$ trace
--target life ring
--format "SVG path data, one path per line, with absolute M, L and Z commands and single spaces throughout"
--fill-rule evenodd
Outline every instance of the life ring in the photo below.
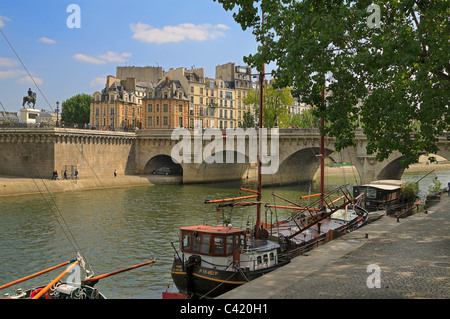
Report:
M 43 288 L 39 288 L 35 289 L 31 292 L 30 297 L 31 298 L 32 298 L 40 292 Z M 47 290 L 43 295 L 44 297 L 45 295 L 45 299 L 52 299 Z M 39 299 L 40 299 L 43 297 L 41 296 Z

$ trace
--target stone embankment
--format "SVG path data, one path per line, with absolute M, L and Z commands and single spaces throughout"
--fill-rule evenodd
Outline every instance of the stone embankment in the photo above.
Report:
M 148 185 L 154 185 L 151 176 L 120 176 L 108 178 L 102 177 L 96 179 L 92 178 L 90 179 L 64 180 L 36 179 L 38 178 L 26 178 L 7 176 L 0 176 L 0 196 L 11 195 L 17 195 L 52 192 L 65 191 L 73 191 L 91 189 L 118 187 L 124 187 Z

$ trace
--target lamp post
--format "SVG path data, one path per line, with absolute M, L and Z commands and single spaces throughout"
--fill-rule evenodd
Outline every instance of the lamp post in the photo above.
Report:
M 56 127 L 59 127 L 59 103 L 57 100 L 56 105 L 57 103 L 56 112 L 57 116 Z

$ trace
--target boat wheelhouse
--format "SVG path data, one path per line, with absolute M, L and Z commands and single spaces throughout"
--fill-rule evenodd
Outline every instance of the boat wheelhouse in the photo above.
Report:
M 364 193 L 364 201 L 365 209 L 371 213 L 378 211 L 386 211 L 386 215 L 393 217 L 404 217 L 411 213 L 420 203 L 419 197 L 407 199 L 402 193 L 402 186 L 407 183 L 401 180 L 376 180 L 378 181 L 373 181 L 368 184 L 359 186 L 354 186 L 352 195 L 357 196 Z
M 364 185 L 358 186 L 354 186 L 353 191 L 353 195 L 357 196 L 364 192 L 365 198 L 365 208 L 369 211 L 385 210 L 394 204 L 398 202 L 401 196 L 401 186 L 405 183 L 400 180 L 377 180 Z
M 279 263 L 277 254 L 278 244 L 262 239 L 256 239 L 247 236 L 246 230 L 223 226 L 198 225 L 180 228 L 180 255 L 177 250 L 171 273 L 173 280 L 179 291 L 193 298 L 210 298 L 215 297 L 273 270 L 288 262 Z

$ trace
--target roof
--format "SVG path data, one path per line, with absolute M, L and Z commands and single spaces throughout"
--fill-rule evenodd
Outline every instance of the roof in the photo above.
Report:
M 363 185 L 361 186 L 368 187 L 372 187 L 384 190 L 395 190 L 401 188 L 401 187 L 405 182 L 401 180 L 376 180 L 378 181 L 373 181 L 368 184 Z
M 245 232 L 245 230 L 224 226 L 199 225 L 195 226 L 193 226 L 181 227 L 180 230 L 185 231 L 194 231 L 203 233 L 220 234 L 226 235 L 229 234 L 240 233 Z

